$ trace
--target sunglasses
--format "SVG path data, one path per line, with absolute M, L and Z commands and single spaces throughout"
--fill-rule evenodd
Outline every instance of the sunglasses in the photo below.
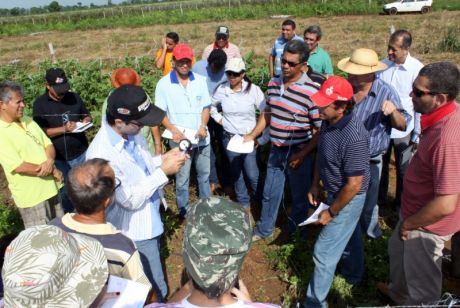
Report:
M 288 64 L 289 67 L 295 67 L 300 64 L 304 64 L 302 62 L 296 63 L 289 61 L 283 58 L 282 60 L 281 58 L 281 62 L 284 66 L 284 64 Z
M 419 89 L 413 85 L 412 88 L 412 92 L 415 97 L 419 97 L 419 98 L 423 96 L 424 95 L 431 95 L 433 96 L 438 94 L 440 93 L 428 91 L 424 91 Z
M 121 180 L 119 178 L 115 177 L 115 185 L 112 191 L 113 194 L 115 192 L 117 188 L 119 188 L 121 184 Z
M 225 35 L 216 35 L 216 40 L 227 40 L 227 36 Z
M 175 63 L 177 67 L 180 67 L 185 65 L 190 66 L 191 66 L 192 61 L 188 59 L 183 59 L 185 60 L 176 60 L 176 63 Z
M 241 76 L 242 72 L 236 72 L 228 71 L 226 72 L 227 76 L 232 77 L 237 77 Z
M 144 125 L 140 123 L 133 121 L 129 121 L 128 124 L 131 124 L 138 127 L 138 128 L 142 128 Z

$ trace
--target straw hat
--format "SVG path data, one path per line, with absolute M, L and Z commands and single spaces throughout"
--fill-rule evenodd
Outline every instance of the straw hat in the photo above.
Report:
M 377 53 L 374 50 L 365 48 L 360 48 L 353 51 L 352 55 L 339 61 L 337 65 L 339 69 L 347 73 L 355 75 L 361 75 L 373 73 L 386 69 L 387 65 L 379 61 Z

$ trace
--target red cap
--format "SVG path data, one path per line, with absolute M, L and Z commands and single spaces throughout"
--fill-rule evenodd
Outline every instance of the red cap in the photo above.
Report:
M 351 85 L 345 78 L 337 76 L 332 76 L 326 80 L 323 84 L 321 88 L 318 92 L 311 96 L 311 100 L 319 107 L 323 107 L 327 106 L 336 101 L 348 101 L 352 99 L 353 95 L 353 89 Z
M 187 59 L 192 60 L 193 58 L 193 52 L 191 48 L 188 44 L 185 44 L 181 43 L 183 44 L 178 44 L 174 47 L 173 52 L 173 57 L 177 60 Z

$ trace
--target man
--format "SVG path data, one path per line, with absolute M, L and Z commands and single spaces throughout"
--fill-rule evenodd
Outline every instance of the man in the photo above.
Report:
M 211 150 L 207 128 L 211 103 L 205 78 L 197 74 L 191 72 L 193 53 L 189 45 L 185 44 L 178 44 L 173 51 L 173 60 L 175 64 L 175 68 L 172 72 L 161 79 L 157 84 L 155 92 L 155 102 L 156 106 L 165 111 L 167 115 L 162 123 L 173 134 L 170 144 L 171 148 L 177 148 L 181 140 L 185 139 L 183 132 L 185 128 L 196 132 L 195 139 L 199 140 L 193 146 L 192 152 L 190 154 L 191 160 L 187 160 L 184 165 L 176 175 L 176 201 L 179 211 L 180 219 L 184 218 L 188 207 L 189 197 L 189 184 L 190 172 L 192 160 L 194 161 L 197 174 L 199 193 L 200 198 L 208 198 L 211 194 L 209 181 L 210 167 L 210 152 Z
M 316 25 L 312 25 L 305 29 L 304 34 L 304 40 L 306 44 L 310 54 L 308 62 L 309 66 L 316 72 L 322 74 L 329 75 L 333 75 L 333 69 L 331 60 L 329 55 L 324 49 L 319 46 L 319 42 L 322 36 L 322 32 L 320 27 Z
M 240 50 L 237 46 L 229 42 L 230 35 L 229 32 L 229 28 L 225 26 L 219 26 L 215 33 L 215 42 L 207 46 L 204 50 L 202 56 L 202 60 L 206 60 L 214 49 L 222 49 L 226 53 L 227 57 L 227 62 L 233 58 L 241 58 Z
M 192 71 L 205 77 L 206 78 L 209 94 L 211 97 L 213 95 L 218 85 L 226 81 L 227 77 L 225 73 L 225 65 L 227 61 L 227 56 L 223 50 L 219 49 L 214 49 L 210 54 L 207 60 L 200 60 L 193 66 Z M 219 184 L 215 153 L 219 153 L 220 157 L 223 187 L 225 187 L 230 184 L 227 173 L 229 164 L 222 141 L 223 139 L 223 131 L 222 126 L 217 124 L 215 121 L 210 119 L 208 123 L 208 129 L 211 140 L 211 162 L 210 177 L 209 179 L 211 187 L 211 192 L 214 192 Z
M 36 99 L 33 105 L 33 118 L 45 132 L 47 136 L 51 139 L 56 150 L 56 166 L 63 174 L 65 180 L 70 169 L 82 163 L 85 159 L 85 155 L 88 145 L 88 141 L 84 132 L 74 133 L 73 131 L 77 126 L 78 122 L 88 123 L 92 121 L 90 114 L 80 96 L 76 93 L 69 91 L 70 87 L 65 72 L 59 68 L 51 68 L 46 71 L 46 90 L 44 94 Z M 65 212 L 73 212 L 73 207 L 63 186 L 60 192 L 62 200 L 62 204 Z
M 301 41 L 302 39 L 301 37 L 295 34 L 296 24 L 293 20 L 288 19 L 283 21 L 281 34 L 275 41 L 270 54 L 268 58 L 269 67 L 269 71 L 270 77 L 280 77 L 282 69 L 281 68 L 281 59 L 284 49 L 286 43 L 292 39 Z
M 257 224 L 254 233 L 253 242 L 271 235 L 276 221 L 279 207 L 283 198 L 285 181 L 287 176 L 291 192 L 292 208 L 289 219 L 289 231 L 291 235 L 295 232 L 297 225 L 306 218 L 309 205 L 306 196 L 310 188 L 313 167 L 314 155 L 319 134 L 316 130 L 321 124 L 318 108 L 311 102 L 310 96 L 317 92 L 319 87 L 304 73 L 308 59 L 308 52 L 304 43 L 297 40 L 287 41 L 281 60 L 282 78 L 274 77 L 269 81 L 267 95 L 267 106 L 259 118 L 256 126 L 253 131 L 244 137 L 247 141 L 256 139 L 260 135 L 267 125 L 270 125 L 270 138 L 272 145 L 268 160 L 267 172 L 263 194 L 261 219 Z
M 187 215 L 187 221 L 184 233 L 183 250 L 183 259 L 186 271 L 190 280 L 171 300 L 172 304 L 153 304 L 146 307 L 153 308 L 212 307 L 222 308 L 280 307 L 276 305 L 257 303 L 252 303 L 247 290 L 239 276 L 240 270 L 251 243 L 251 224 L 248 214 L 236 203 L 223 198 L 210 198 L 201 200 L 191 207 Z
M 110 274 L 138 282 L 147 285 L 151 288 L 151 284 L 144 273 L 140 259 L 139 253 L 131 239 L 122 234 L 111 224 L 106 222 L 105 210 L 112 204 L 114 194 L 121 184 L 119 180 L 115 178 L 115 174 L 108 161 L 100 158 L 93 158 L 74 168 L 69 173 L 68 182 L 67 186 L 69 197 L 75 207 L 76 213 L 67 213 L 61 218 L 57 218 L 49 223 L 58 227 L 67 232 L 82 234 L 96 239 L 103 245 L 106 256 L 108 260 L 109 272 Z
M 411 153 L 404 155 L 406 151 L 411 151 L 410 147 L 417 142 L 420 134 L 420 115 L 414 113 L 413 103 L 410 94 L 412 90 L 412 84 L 423 65 L 422 63 L 409 54 L 412 41 L 412 36 L 407 30 L 396 30 L 390 37 L 388 45 L 388 58 L 382 61 L 389 67 L 387 69 L 378 73 L 377 77 L 383 80 L 394 87 L 401 101 L 404 110 L 412 116 L 412 120 L 408 121 L 405 132 L 396 129 L 392 129 L 391 134 L 391 139 L 389 147 L 383 158 L 382 173 L 379 191 L 379 203 L 382 204 L 386 203 L 389 180 L 389 169 L 388 169 L 392 151 L 393 149 L 396 165 L 396 193 L 393 207 L 399 211 L 401 198 L 403 178 L 411 156 Z
M 350 251 L 356 251 L 352 246 L 361 241 L 361 231 L 373 239 L 381 236 L 382 232 L 378 224 L 378 211 L 377 200 L 380 177 L 382 157 L 389 145 L 391 128 L 405 130 L 406 124 L 411 117 L 402 107 L 399 97 L 393 87 L 381 80 L 376 78 L 376 72 L 386 69 L 386 65 L 379 61 L 377 53 L 371 49 L 361 48 L 353 51 L 352 56 L 339 61 L 337 67 L 348 74 L 348 81 L 353 85 L 355 106 L 353 111 L 356 118 L 363 123 L 369 134 L 370 174 L 370 180 L 360 221 L 345 252 L 345 262 L 352 262 L 345 267 L 353 270 L 341 272 L 351 284 L 356 284 L 361 281 L 364 270 L 362 256 L 350 256 Z
M 162 38 L 161 44 L 161 48 L 157 51 L 155 59 L 155 67 L 158 69 L 162 69 L 163 76 L 167 75 L 173 68 L 172 57 L 172 52 L 174 48 L 179 42 L 179 35 L 175 32 L 168 32 L 165 37 Z
M 0 137 L 0 163 L 3 168 L 8 182 L 8 186 L 21 215 L 25 227 L 28 228 L 36 225 L 45 224 L 54 218 L 62 216 L 63 212 L 58 194 L 59 185 L 62 181 L 62 173 L 54 166 L 55 150 L 53 144 L 36 123 L 29 118 L 23 116 L 25 106 L 23 88 L 19 85 L 10 81 L 2 81 L 0 85 Z
M 352 112 L 353 106 L 353 88 L 344 78 L 332 76 L 325 82 L 319 92 L 310 97 L 320 111 L 320 117 L 323 121 L 320 137 L 318 143 L 318 150 L 313 181 L 308 197 L 311 204 L 318 205 L 320 181 L 321 180 L 327 195 L 327 203 L 330 207 L 319 214 L 319 223 L 326 226 L 322 228 L 315 245 L 313 257 L 315 265 L 314 271 L 308 287 L 305 305 L 307 307 L 326 307 L 326 298 L 333 280 L 335 269 L 346 246 L 360 218 L 365 199 L 369 178 L 369 136 L 363 125 Z M 357 253 L 363 253 L 362 242 L 356 244 Z
M 24 230 L 13 240 L 6 250 L 4 265 L 2 269 L 3 282 L 5 287 L 4 300 L 5 307 L 102 307 L 99 295 L 105 293 L 108 276 L 108 269 L 107 262 L 102 245 L 95 239 L 79 234 L 70 234 L 54 226 L 40 225 Z
M 397 305 L 415 305 L 430 304 L 440 299 L 442 286 L 441 257 L 445 242 L 449 240 L 454 233 L 460 230 L 460 109 L 454 98 L 459 94 L 460 80 L 460 72 L 455 64 L 446 62 L 428 64 L 422 68 L 413 84 L 412 97 L 415 112 L 421 113 L 421 136 L 419 145 L 409 165 L 404 178 L 400 219 L 389 241 L 388 247 L 390 259 L 390 285 L 379 284 L 379 289 L 390 296 Z
M 144 270 L 157 294 L 159 301 L 163 301 L 167 293 L 167 286 L 165 282 L 160 259 L 160 237 L 163 232 L 163 226 L 159 212 L 160 202 L 159 190 L 168 182 L 167 175 L 171 175 L 178 171 L 187 157 L 175 149 L 161 156 L 152 157 L 147 148 L 145 140 L 139 133 L 143 126 L 158 126 L 164 117 L 164 112 L 152 105 L 146 93 L 141 87 L 130 85 L 124 85 L 114 90 L 109 97 L 106 117 L 102 121 L 101 127 L 87 150 L 87 159 L 96 158 L 102 158 L 108 160 L 121 184 L 115 191 L 115 197 L 112 205 L 106 211 L 106 219 L 125 235 L 134 241 L 139 251 Z

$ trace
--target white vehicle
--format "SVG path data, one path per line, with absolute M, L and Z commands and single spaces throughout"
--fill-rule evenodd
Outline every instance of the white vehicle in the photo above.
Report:
M 401 0 L 386 4 L 383 7 L 384 12 L 388 14 L 394 15 L 398 13 L 409 12 L 420 12 L 423 14 L 429 12 L 431 9 L 432 4 L 432 0 Z

